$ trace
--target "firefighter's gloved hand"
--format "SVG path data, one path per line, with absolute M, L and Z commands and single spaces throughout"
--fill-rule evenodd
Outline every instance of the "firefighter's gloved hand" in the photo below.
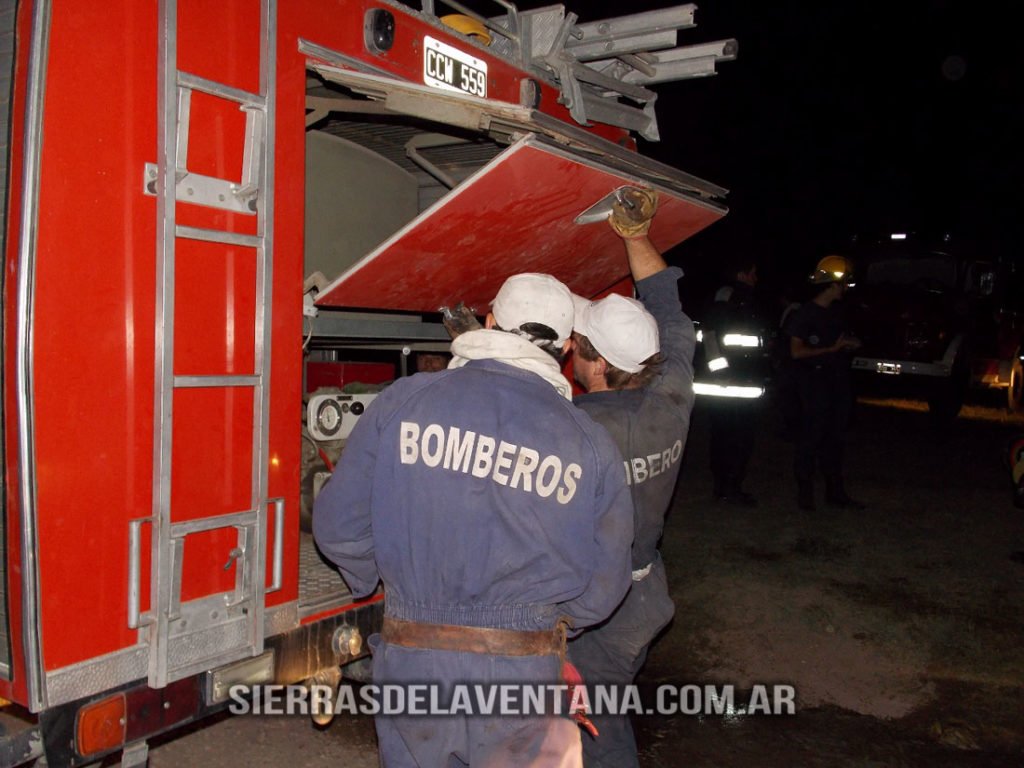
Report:
M 471 310 L 465 306 L 462 301 L 453 308 L 445 307 L 440 308 L 443 318 L 443 324 L 453 340 L 467 331 L 477 330 L 483 328 Z
M 616 199 L 612 206 L 612 212 L 609 217 L 609 224 L 620 236 L 630 239 L 646 236 L 657 208 L 658 196 L 656 192 L 652 190 L 633 188 L 627 188 L 616 195 Z

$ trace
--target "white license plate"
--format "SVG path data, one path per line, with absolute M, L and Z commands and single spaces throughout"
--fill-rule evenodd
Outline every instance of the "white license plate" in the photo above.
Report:
M 487 63 L 484 61 L 426 35 L 424 39 L 424 81 L 427 85 L 484 98 L 487 94 Z
M 902 371 L 902 367 L 900 363 L 884 362 L 878 362 L 876 365 L 876 369 L 878 373 L 890 375 L 900 375 Z

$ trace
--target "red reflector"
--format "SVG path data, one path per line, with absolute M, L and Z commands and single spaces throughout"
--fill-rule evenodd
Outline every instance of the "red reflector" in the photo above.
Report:
M 125 741 L 126 715 L 126 702 L 124 694 L 121 693 L 90 704 L 78 710 L 76 721 L 76 750 L 82 757 L 121 747 Z

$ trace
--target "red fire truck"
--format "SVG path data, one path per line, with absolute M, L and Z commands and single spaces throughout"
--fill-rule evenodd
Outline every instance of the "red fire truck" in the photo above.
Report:
M 651 238 L 664 251 L 724 215 L 724 189 L 638 155 L 633 134 L 658 139 L 652 83 L 713 74 L 716 63 L 736 56 L 735 40 L 676 47 L 677 31 L 694 25 L 692 5 L 585 23 L 558 5 L 522 12 L 505 0 L 483 13 L 447 0 L 443 17 L 429 0 L 414 8 L 391 0 L 186 0 L 87 2 L 80 0 L 1 0 L 0 73 L 11 98 L 2 104 L 5 174 L 3 213 L 3 568 L 0 574 L 0 696 L 9 701 L 0 749 L 0 765 L 14 765 L 44 754 L 50 766 L 84 764 L 122 750 L 122 765 L 144 764 L 148 739 L 222 708 L 232 684 L 336 679 L 338 668 L 366 655 L 365 639 L 381 618 L 383 595 L 356 603 L 300 526 L 305 453 L 328 459 L 373 394 L 346 395 L 339 386 L 404 374 L 409 354 L 447 349 L 437 309 L 461 301 L 482 311 L 508 273 L 544 270 L 591 297 L 622 280 L 626 271 L 614 233 L 599 223 L 622 186 L 652 186 L 663 199 Z M 303 404 L 308 383 L 336 385 Z

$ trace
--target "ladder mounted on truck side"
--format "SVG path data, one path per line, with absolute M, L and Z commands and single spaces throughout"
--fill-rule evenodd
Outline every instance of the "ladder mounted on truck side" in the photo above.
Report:
M 157 162 L 145 167 L 146 192 L 157 196 L 157 291 L 153 516 L 134 520 L 130 529 L 129 625 L 147 630 L 149 646 L 149 684 L 156 688 L 201 671 L 263 652 L 265 594 L 281 586 L 283 502 L 267 499 L 272 262 L 274 97 L 276 29 L 276 0 L 260 1 L 259 92 L 249 92 L 182 71 L 178 65 L 177 0 L 162 0 L 160 12 L 160 79 Z M 218 373 L 179 375 L 175 373 L 176 249 L 181 240 L 201 241 L 239 248 L 253 256 L 256 280 L 253 369 L 241 376 Z M 221 515 L 191 510 L 172 519 L 172 480 L 174 468 L 187 460 L 187 451 L 175 451 L 176 396 L 187 390 L 227 390 L 233 388 L 252 392 L 252 461 L 249 508 Z M 187 168 L 192 95 L 197 92 L 238 105 L 246 117 L 241 183 L 196 173 Z M 182 600 L 182 578 L 186 543 L 190 537 L 233 528 L 236 536 L 223 570 L 235 569 L 234 590 Z M 194 203 L 256 218 L 255 235 L 177 224 L 178 204 Z M 142 528 L 151 524 L 152 566 L 149 611 L 140 612 Z M 272 502 L 275 508 L 274 583 L 266 587 L 268 516 Z

